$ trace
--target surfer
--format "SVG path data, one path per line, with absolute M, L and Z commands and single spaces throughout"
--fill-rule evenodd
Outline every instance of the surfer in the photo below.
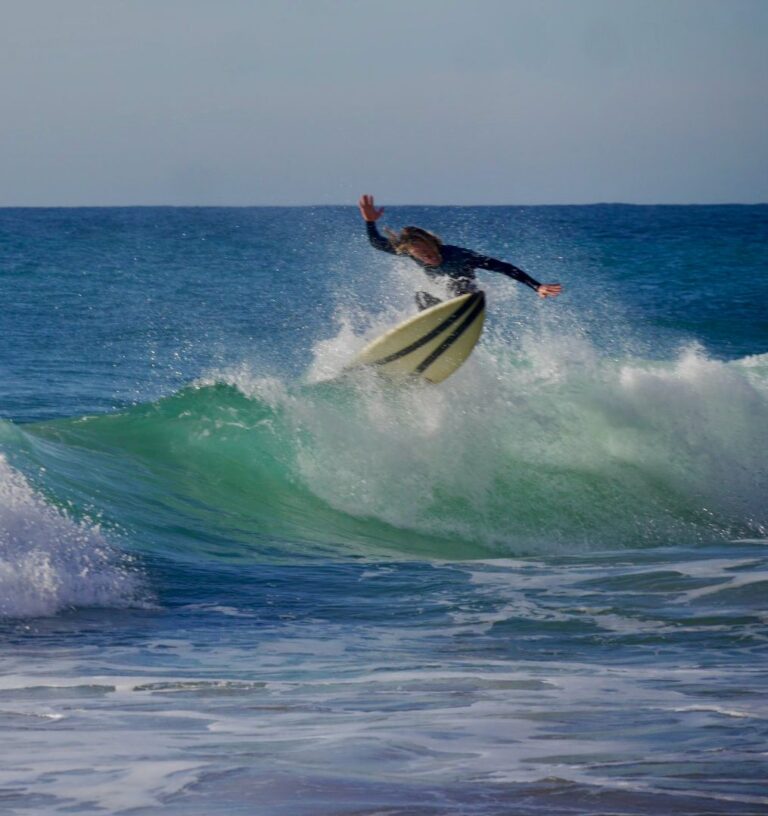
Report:
M 474 269 L 482 269 L 502 273 L 534 289 L 541 298 L 554 297 L 561 293 L 562 287 L 559 283 L 543 284 L 512 264 L 459 247 L 443 244 L 437 236 L 419 227 L 406 226 L 398 233 L 384 229 L 388 237 L 381 236 L 375 223 L 384 213 L 384 208 L 376 208 L 372 195 L 362 195 L 358 203 L 361 214 L 366 223 L 367 234 L 370 242 L 376 249 L 392 254 L 409 255 L 431 279 L 447 278 L 446 284 L 450 295 L 457 296 L 477 291 Z M 418 291 L 415 296 L 419 309 L 425 309 L 442 301 L 425 291 Z

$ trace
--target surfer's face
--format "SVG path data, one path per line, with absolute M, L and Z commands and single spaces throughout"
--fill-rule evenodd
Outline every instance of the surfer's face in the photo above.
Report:
M 442 258 L 438 250 L 426 242 L 418 240 L 413 240 L 408 247 L 408 254 L 417 260 L 429 266 L 437 266 L 441 264 Z

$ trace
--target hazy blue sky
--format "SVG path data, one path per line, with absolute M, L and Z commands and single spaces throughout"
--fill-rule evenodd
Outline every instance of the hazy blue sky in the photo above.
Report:
M 385 203 L 768 202 L 768 0 L 233 0 L 0 0 L 0 205 L 219 204 L 351 203 L 362 192 L 373 192 Z

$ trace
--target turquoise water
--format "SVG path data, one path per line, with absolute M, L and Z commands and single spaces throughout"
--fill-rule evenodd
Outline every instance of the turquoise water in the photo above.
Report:
M 563 282 L 564 296 L 545 303 L 511 280 L 481 272 L 490 307 L 484 337 L 468 364 L 441 386 L 393 388 L 371 376 L 336 378 L 344 364 L 370 337 L 413 312 L 418 269 L 369 248 L 354 208 L 0 210 L 2 321 L 0 332 L 0 597 L 0 808 L 14 813 L 507 814 L 768 813 L 766 679 L 768 543 L 768 207 L 605 207 L 390 208 L 389 224 L 421 223 L 450 241 L 511 260 L 541 280 Z

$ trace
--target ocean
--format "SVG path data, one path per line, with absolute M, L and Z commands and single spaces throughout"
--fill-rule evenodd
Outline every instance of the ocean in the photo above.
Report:
M 466 366 L 441 385 L 391 386 L 367 371 L 340 377 L 343 366 L 372 337 L 413 313 L 416 288 L 440 294 L 413 263 L 370 248 L 356 207 L 0 209 L 0 814 L 257 814 L 261 816 L 667 814 L 766 814 L 768 802 L 768 206 L 596 206 L 534 207 L 390 207 L 382 220 L 393 227 L 416 223 L 457 244 L 512 261 L 541 281 L 563 283 L 563 296 L 545 301 L 501 274 L 477 273 L 489 303 L 484 336 Z

